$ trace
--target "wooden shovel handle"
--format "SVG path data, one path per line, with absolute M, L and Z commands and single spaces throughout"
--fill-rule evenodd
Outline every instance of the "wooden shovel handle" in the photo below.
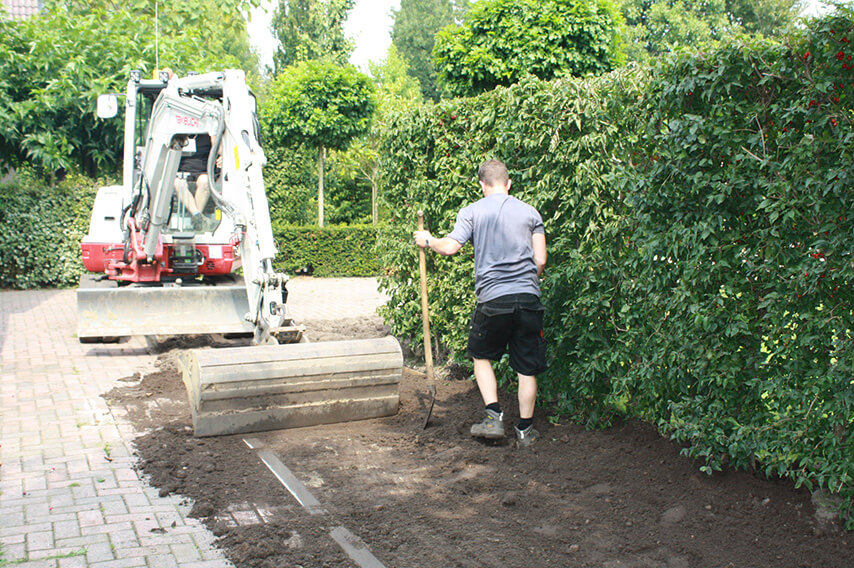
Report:
M 433 368 L 432 345 L 430 331 L 428 301 L 427 286 L 426 257 L 424 249 L 419 246 L 419 263 L 421 294 L 421 300 L 423 327 L 425 359 L 427 378 L 432 385 L 434 375 Z M 424 231 L 423 211 L 418 210 L 418 231 Z

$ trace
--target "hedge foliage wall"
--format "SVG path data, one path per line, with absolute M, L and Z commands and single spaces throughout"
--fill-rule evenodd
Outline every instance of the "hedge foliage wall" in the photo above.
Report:
M 785 43 L 737 43 L 712 53 L 686 55 L 661 63 L 653 71 L 625 69 L 600 78 L 547 83 L 531 80 L 475 98 L 447 101 L 395 117 L 383 144 L 385 193 L 394 220 L 380 247 L 386 273 L 382 284 L 391 297 L 386 313 L 399 336 L 420 338 L 417 256 L 411 237 L 419 207 L 435 235 L 450 232 L 458 208 L 481 197 L 475 171 L 484 158 L 500 158 L 510 166 L 514 194 L 538 208 L 545 219 L 550 257 L 543 284 L 551 367 L 541 378 L 541 392 L 567 414 L 590 425 L 602 425 L 619 413 L 651 421 L 677 440 L 689 442 L 686 453 L 699 459 L 708 473 L 727 465 L 755 468 L 840 494 L 852 529 L 854 458 L 854 305 L 852 158 L 854 151 L 854 29 L 849 11 L 820 21 Z M 474 302 L 472 250 L 469 245 L 453 258 L 428 255 L 431 315 L 437 341 L 457 360 L 464 356 L 468 317 Z
M 274 232 L 279 250 L 275 265 L 289 275 L 309 273 L 319 277 L 360 277 L 377 276 L 380 270 L 379 261 L 373 250 L 382 229 L 373 225 L 347 225 L 318 227 L 285 225 L 274 223 Z
M 0 271 L 0 288 L 32 288 L 46 286 L 67 286 L 76 285 L 83 270 L 79 243 L 87 231 L 96 189 L 93 181 L 81 176 L 72 176 L 56 186 L 48 188 L 43 179 L 23 169 L 13 183 L 0 183 Z

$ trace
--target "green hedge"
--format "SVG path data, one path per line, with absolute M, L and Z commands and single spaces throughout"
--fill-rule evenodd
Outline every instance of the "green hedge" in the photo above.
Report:
M 380 272 L 380 265 L 375 248 L 381 229 L 372 225 L 350 225 L 317 227 L 280 225 L 276 224 L 273 229 L 279 250 L 277 266 L 289 274 L 297 274 L 309 267 L 315 277 L 354 277 L 377 276 Z
M 551 365 L 540 381 L 542 394 L 563 413 L 592 426 L 607 424 L 614 415 L 640 416 L 682 442 L 708 473 L 727 465 L 754 468 L 842 495 L 849 526 L 854 529 L 854 380 L 854 297 L 852 160 L 854 149 L 854 28 L 849 10 L 820 21 L 784 42 L 737 43 L 711 53 L 687 55 L 661 62 L 653 70 L 622 70 L 601 78 L 545 83 L 531 80 L 472 99 L 455 99 L 397 116 L 384 139 L 385 196 L 393 215 L 391 229 L 380 241 L 383 264 L 390 267 L 382 283 L 392 299 L 386 309 L 397 335 L 420 337 L 417 255 L 411 239 L 416 209 L 423 208 L 433 233 L 447 234 L 460 207 L 481 197 L 475 178 L 477 164 L 492 156 L 509 165 L 516 195 L 539 208 L 545 219 L 550 255 L 544 286 Z M 474 301 L 470 246 L 453 258 L 429 257 L 431 308 L 435 333 L 457 360 L 464 354 L 467 319 Z
M 0 184 L 0 284 L 0 288 L 32 288 L 44 286 L 75 286 L 83 269 L 79 245 L 80 241 L 87 231 L 96 189 L 93 181 L 81 176 L 71 176 L 54 187 L 28 170 L 22 170 L 13 182 Z

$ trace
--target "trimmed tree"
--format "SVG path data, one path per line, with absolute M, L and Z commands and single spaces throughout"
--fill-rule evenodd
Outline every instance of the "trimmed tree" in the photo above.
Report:
M 373 89 L 370 79 L 350 65 L 343 66 L 325 61 L 307 61 L 285 69 L 272 83 L 264 108 L 263 120 L 267 137 L 273 145 L 288 147 L 303 144 L 318 148 L 318 225 L 324 226 L 324 162 L 327 149 L 344 150 L 352 140 L 368 131 L 374 108 Z
M 610 0 L 482 0 L 471 6 L 463 26 L 448 26 L 437 34 L 433 55 L 439 81 L 446 93 L 452 96 L 471 96 L 501 86 L 509 86 L 528 74 L 547 80 L 564 75 L 580 76 L 610 72 L 619 56 L 617 28 L 622 18 Z

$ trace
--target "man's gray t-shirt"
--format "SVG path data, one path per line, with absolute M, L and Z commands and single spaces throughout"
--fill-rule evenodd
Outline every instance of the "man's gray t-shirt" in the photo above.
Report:
M 454 228 L 448 237 L 462 244 L 472 239 L 475 257 L 475 290 L 478 302 L 482 303 L 505 295 L 528 293 L 540 296 L 536 264 L 533 257 L 532 234 L 545 232 L 540 214 L 536 209 L 516 198 L 503 193 L 494 193 L 462 209 L 458 214 Z

